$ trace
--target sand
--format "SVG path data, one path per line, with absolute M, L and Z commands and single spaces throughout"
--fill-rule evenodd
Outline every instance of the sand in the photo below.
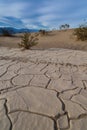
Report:
M 65 31 L 63 30 L 58 31 L 57 29 L 55 32 L 55 30 L 48 33 L 48 35 L 44 36 L 39 35 L 38 37 L 39 39 L 38 44 L 35 46 L 31 48 L 33 49 L 41 49 L 56 48 L 63 48 L 77 50 L 82 50 L 86 51 L 87 49 L 87 41 L 77 41 L 76 37 L 77 36 L 73 35 L 74 31 L 73 29 L 69 29 Z M 0 36 L 0 46 L 12 48 L 16 48 L 20 47 L 18 45 L 18 42 L 19 44 L 21 40 L 21 36 L 24 34 L 16 34 L 15 37 L 4 37 Z

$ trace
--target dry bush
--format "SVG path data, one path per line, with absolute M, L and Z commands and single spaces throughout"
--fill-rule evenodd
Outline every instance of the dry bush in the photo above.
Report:
M 74 31 L 74 35 L 76 35 L 78 40 L 83 40 L 81 41 L 87 40 L 87 26 L 85 25 L 81 25 L 81 27 L 80 25 L 78 29 L 77 27 Z
M 41 35 L 42 36 L 46 36 L 48 34 L 46 30 L 39 30 L 39 31 Z
M 38 37 L 37 39 L 38 34 L 35 34 L 34 36 L 30 33 L 24 33 L 23 37 L 22 35 L 21 43 L 18 44 L 19 46 L 25 48 L 25 49 L 29 49 L 33 46 L 37 44 L 38 44 Z
M 70 25 L 68 24 L 64 24 L 59 26 L 60 30 L 65 30 L 69 29 Z
M 2 33 L 2 36 L 6 36 L 11 37 L 12 35 L 12 33 L 10 32 L 11 31 L 5 28 L 3 28 L 1 29 Z

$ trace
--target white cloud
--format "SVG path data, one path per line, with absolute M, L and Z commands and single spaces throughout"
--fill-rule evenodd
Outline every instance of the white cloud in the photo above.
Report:
M 25 27 L 24 23 L 21 21 L 22 20 L 14 17 L 1 17 L 0 20 L 1 24 L 2 22 L 4 26 L 9 26 L 13 27 L 13 26 L 17 28 Z
M 39 29 L 40 27 L 40 26 L 32 24 L 26 24 L 26 27 L 30 29 Z
M 44 15 L 39 17 L 38 20 L 38 21 L 43 22 L 51 21 L 51 20 L 55 19 L 56 16 L 53 14 L 46 14 Z
M 0 6 L 0 16 L 11 16 L 15 17 L 20 18 L 22 14 L 22 10 L 27 6 L 27 3 L 21 2 L 22 3 L 18 2 L 13 2 L 9 3 L 1 3 Z

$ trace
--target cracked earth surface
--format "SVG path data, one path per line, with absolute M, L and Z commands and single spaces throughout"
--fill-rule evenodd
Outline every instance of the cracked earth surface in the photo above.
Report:
M 87 52 L 78 51 L 63 49 L 36 50 L 30 50 L 22 51 L 18 49 L 10 49 L 2 47 L 1 49 L 0 47 L 0 130 L 87 130 Z

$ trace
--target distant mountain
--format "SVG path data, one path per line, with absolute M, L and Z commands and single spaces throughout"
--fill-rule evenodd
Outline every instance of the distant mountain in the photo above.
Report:
M 36 29 L 31 29 L 23 28 L 19 29 L 10 27 L 0 27 L 0 34 L 2 34 L 2 29 L 6 29 L 7 30 L 12 34 L 18 33 L 31 32 L 38 32 L 38 30 Z

